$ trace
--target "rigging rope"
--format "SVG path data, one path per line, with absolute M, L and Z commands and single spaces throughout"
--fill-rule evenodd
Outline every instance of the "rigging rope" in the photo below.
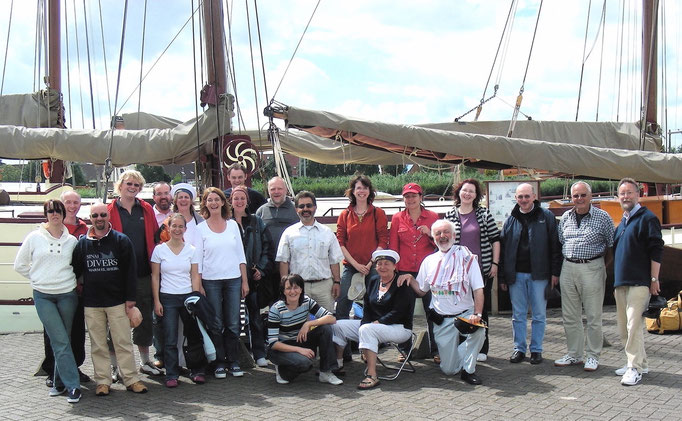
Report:
M 107 97 L 107 103 L 108 107 L 109 115 L 112 115 L 110 93 L 108 75 L 107 57 L 106 53 L 104 35 L 103 20 L 102 15 L 101 0 L 98 0 L 100 29 L 102 45 L 103 57 L 104 66 L 105 74 L 105 78 Z
M 258 131 L 259 140 L 261 136 L 260 132 L 261 128 L 259 116 L 259 111 L 257 89 L 256 81 L 254 60 L 251 30 L 250 17 L 248 4 L 248 0 L 245 0 L 247 23 L 250 56 L 251 60 L 252 80 L 254 93 L 254 97 L 256 112 L 256 116 Z
M 72 5 L 74 13 L 74 18 L 75 36 L 77 52 L 77 61 L 78 81 L 80 87 L 82 78 L 81 72 L 80 55 L 79 42 L 76 6 L 76 0 L 73 0 Z M 79 89 L 80 103 L 81 123 L 81 127 L 85 127 L 84 119 L 84 115 L 83 96 L 82 89 Z
M 259 17 L 258 13 L 257 0 L 254 0 L 254 5 L 256 16 L 256 21 L 258 34 L 258 38 L 261 58 L 261 65 L 263 77 L 263 81 L 266 100 L 266 104 L 269 103 L 269 97 L 265 70 L 264 57 L 262 43 L 262 39 L 260 27 Z
M 196 58 L 196 46 L 195 29 L 194 14 L 193 12 L 191 17 L 192 21 L 192 40 L 193 68 L 194 98 L 195 96 L 195 118 L 198 123 L 199 117 L 199 110 L 198 112 L 199 103 L 197 81 Z M 201 157 L 200 150 L 200 133 L 199 124 L 196 125 L 197 141 L 197 161 L 195 161 L 195 184 L 199 195 L 201 195 L 203 189 L 202 188 L 203 184 L 201 182 L 203 175 L 200 170 L 199 159 Z M 191 10 L 194 11 L 194 0 L 191 0 Z
M 90 49 L 88 29 L 87 21 L 87 12 L 85 0 L 83 0 L 84 17 L 85 27 L 86 41 L 86 45 L 88 69 L 88 75 L 90 91 L 91 107 L 93 129 L 96 129 L 95 122 L 95 113 L 93 92 L 92 77 L 91 67 L 90 60 Z
M 228 8 L 227 18 L 228 16 L 228 32 L 229 40 L 226 41 L 228 54 L 227 60 L 228 74 L 233 89 L 235 100 L 235 107 L 237 119 L 237 129 L 240 134 L 242 130 L 245 130 L 245 125 L 239 102 L 239 99 L 236 81 L 236 67 L 234 57 L 234 50 L 232 40 L 232 19 L 234 8 Z M 229 13 L 231 9 L 232 13 Z
M 606 5 L 606 0 L 603 1 L 601 20 L 601 44 L 600 63 L 598 80 L 597 99 L 597 105 L 596 110 L 595 121 L 599 121 L 599 116 L 600 96 L 602 79 L 602 75 L 604 56 L 605 27 Z
M 12 24 L 13 4 L 15 0 L 12 0 L 10 6 L 10 11 L 8 21 L 8 26 L 6 43 L 5 54 L 3 62 L 2 80 L 0 84 L 0 97 L 4 90 L 4 84 L 6 69 L 6 67 L 8 52 L 10 36 L 10 32 Z
M 606 0 L 604 0 L 603 4 L 598 29 L 597 27 L 596 35 L 588 52 L 587 50 L 587 46 L 591 8 L 591 1 L 589 2 L 584 40 L 583 55 L 579 83 L 578 95 L 575 121 L 578 121 L 584 74 L 585 66 L 586 63 L 592 53 L 601 34 L 602 42 L 602 48 L 603 46 L 603 31 L 605 20 Z M 599 85 L 601 82 L 601 66 L 600 69 L 600 74 Z M 599 102 L 599 95 L 596 96 Z M 602 49 L 602 59 L 603 57 L 603 47 Z M 598 105 L 597 107 L 597 116 L 598 114 Z
M 142 34 L 141 47 L 140 70 L 140 88 L 138 91 L 137 124 L 138 129 L 140 126 L 140 120 L 141 100 L 142 82 L 144 59 L 144 55 L 146 32 L 146 28 L 147 6 L 147 0 L 145 0 L 144 4 L 143 19 Z
M 507 136 L 510 137 L 512 136 L 513 132 L 520 109 L 523 97 L 524 88 L 527 75 L 529 68 L 531 58 L 540 18 L 543 2 L 543 0 L 541 0 L 539 6 L 534 30 L 525 70 L 524 75 L 517 99 L 516 104 L 510 124 Z
M 288 63 L 286 67 L 274 93 L 272 98 L 275 98 L 292 62 L 299 48 L 313 18 L 316 12 L 316 11 L 320 4 L 321 0 L 318 0 L 316 5 L 305 28 Z
M 69 121 L 69 127 L 73 129 L 72 116 L 71 94 L 70 71 L 70 63 L 69 42 L 68 17 L 68 7 L 65 3 L 64 7 L 65 29 L 66 42 L 65 43 L 66 47 L 67 75 L 67 87 L 68 99 Z M 75 177 L 73 183 L 75 186 Z
M 582 90 L 582 86 L 584 74 L 584 70 L 586 61 L 586 49 L 588 36 L 589 26 L 591 7 L 591 0 L 590 0 L 588 4 L 587 20 L 586 24 L 584 40 L 583 53 L 579 83 L 577 103 L 575 121 L 578 121 L 580 102 Z

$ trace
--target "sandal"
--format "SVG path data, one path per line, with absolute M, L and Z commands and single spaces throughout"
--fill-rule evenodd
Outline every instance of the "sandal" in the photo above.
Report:
M 357 388 L 361 390 L 364 390 L 373 388 L 377 386 L 380 382 L 378 378 L 370 375 L 366 375 L 364 379 L 358 384 Z

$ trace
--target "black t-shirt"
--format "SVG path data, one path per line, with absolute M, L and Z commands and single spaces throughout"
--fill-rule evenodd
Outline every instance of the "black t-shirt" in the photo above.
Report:
M 120 206 L 120 202 L 117 199 L 116 204 L 118 208 L 122 226 L 122 230 L 125 235 L 129 237 L 133 245 L 134 250 L 138 276 L 146 276 L 150 274 L 151 270 L 149 262 L 149 258 L 146 247 L 144 212 L 143 208 L 136 200 L 131 214 L 124 207 Z
M 519 212 L 518 218 L 522 226 L 517 253 L 516 268 L 516 272 L 521 273 L 531 273 L 530 245 L 529 242 L 529 232 L 528 227 L 531 219 L 535 212 L 531 211 L 526 213 Z

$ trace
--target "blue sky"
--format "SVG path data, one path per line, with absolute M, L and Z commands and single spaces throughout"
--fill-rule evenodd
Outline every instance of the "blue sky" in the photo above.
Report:
M 279 102 L 304 108 L 320 109 L 387 122 L 416 123 L 451 121 L 479 102 L 510 5 L 510 0 L 407 1 L 359 0 L 337 1 L 323 0 L 276 97 Z M 526 81 L 522 112 L 540 120 L 575 120 L 575 116 L 589 0 L 544 2 L 531 62 Z M 579 120 L 595 121 L 599 98 L 599 120 L 633 121 L 638 117 L 640 76 L 638 72 L 641 5 L 640 0 L 607 0 L 604 55 L 600 37 L 585 67 Z M 143 85 L 141 110 L 184 120 L 194 117 L 194 92 L 191 25 L 186 26 Z M 258 2 L 267 84 L 271 96 L 317 2 L 312 0 Z M 519 0 L 497 98 L 486 104 L 480 120 L 509 120 L 522 79 L 540 1 Z M 32 92 L 36 2 L 15 1 L 3 93 Z M 233 44 L 239 100 L 247 129 L 256 128 L 256 116 L 265 105 L 261 62 L 256 62 L 257 108 L 255 104 L 244 2 L 231 2 Z M 145 73 L 190 16 L 190 0 L 149 0 L 144 64 Z M 682 129 L 679 80 L 680 11 L 678 2 L 664 2 L 667 31 L 667 105 L 668 129 Z M 71 127 L 91 127 L 84 27 L 79 27 L 81 57 L 79 82 L 74 38 L 73 1 L 66 1 L 70 21 Z M 119 104 L 132 93 L 139 77 L 143 0 L 130 0 Z M 92 69 L 94 77 L 96 126 L 108 125 L 109 110 L 100 36 L 98 1 L 86 0 L 90 26 Z M 110 94 L 113 104 L 123 9 L 123 1 L 101 0 Z M 599 22 L 603 2 L 593 1 L 589 15 L 588 48 L 593 44 Z M 0 45 L 5 46 L 10 0 L 1 0 L 0 5 Z M 625 7 L 626 30 L 622 59 L 617 53 L 622 3 Z M 258 56 L 253 2 L 249 2 L 254 52 Z M 137 110 L 137 93 L 123 108 L 123 113 Z M 82 2 L 76 1 L 76 12 L 82 18 Z M 68 99 L 65 68 L 63 72 L 63 89 Z M 682 135 L 673 136 L 673 144 L 682 144 Z M 659 122 L 665 124 L 661 105 Z M 627 63 L 619 75 L 619 62 Z M 82 114 L 79 87 L 84 99 Z M 496 71 L 487 95 L 492 92 Z M 601 87 L 597 86 L 602 65 Z

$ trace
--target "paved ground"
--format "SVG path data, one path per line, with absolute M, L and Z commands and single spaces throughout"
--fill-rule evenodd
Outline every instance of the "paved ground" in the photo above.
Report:
M 625 358 L 616 333 L 614 306 L 605 308 L 605 337 L 614 345 L 604 349 L 599 370 L 593 373 L 584 372 L 581 367 L 554 368 L 551 360 L 561 357 L 566 350 L 559 310 L 550 310 L 545 341 L 545 361 L 542 365 L 510 364 L 507 359 L 511 351 L 511 332 L 509 315 L 491 318 L 491 348 L 488 362 L 479 364 L 477 371 L 485 385 L 474 387 L 463 383 L 458 376 L 447 377 L 429 360 L 416 361 L 417 374 L 404 373 L 394 382 L 385 381 L 373 391 L 356 390 L 364 365 L 357 360 L 347 365 L 346 385 L 336 386 L 318 383 L 314 372 L 307 373 L 289 385 L 277 385 L 271 368 L 249 370 L 243 378 L 211 379 L 204 386 L 194 385 L 183 377 L 179 388 L 169 391 L 160 383 L 163 378 L 144 378 L 151 391 L 145 395 L 136 395 L 115 384 L 109 397 L 94 397 L 94 383 L 83 385 L 83 398 L 79 404 L 69 405 L 64 397 L 49 398 L 43 377 L 32 377 L 42 353 L 42 337 L 38 334 L 16 334 L 0 335 L 2 370 L 0 374 L 0 419 L 161 419 L 318 420 L 333 419 L 372 420 L 397 419 L 439 420 L 444 419 L 531 420 L 610 420 L 679 419 L 682 405 L 682 335 L 645 335 L 651 371 L 637 387 L 623 387 L 612 371 L 623 365 Z M 86 361 L 82 369 L 88 374 L 92 373 L 91 361 Z M 394 351 L 387 351 L 385 359 L 395 358 Z

